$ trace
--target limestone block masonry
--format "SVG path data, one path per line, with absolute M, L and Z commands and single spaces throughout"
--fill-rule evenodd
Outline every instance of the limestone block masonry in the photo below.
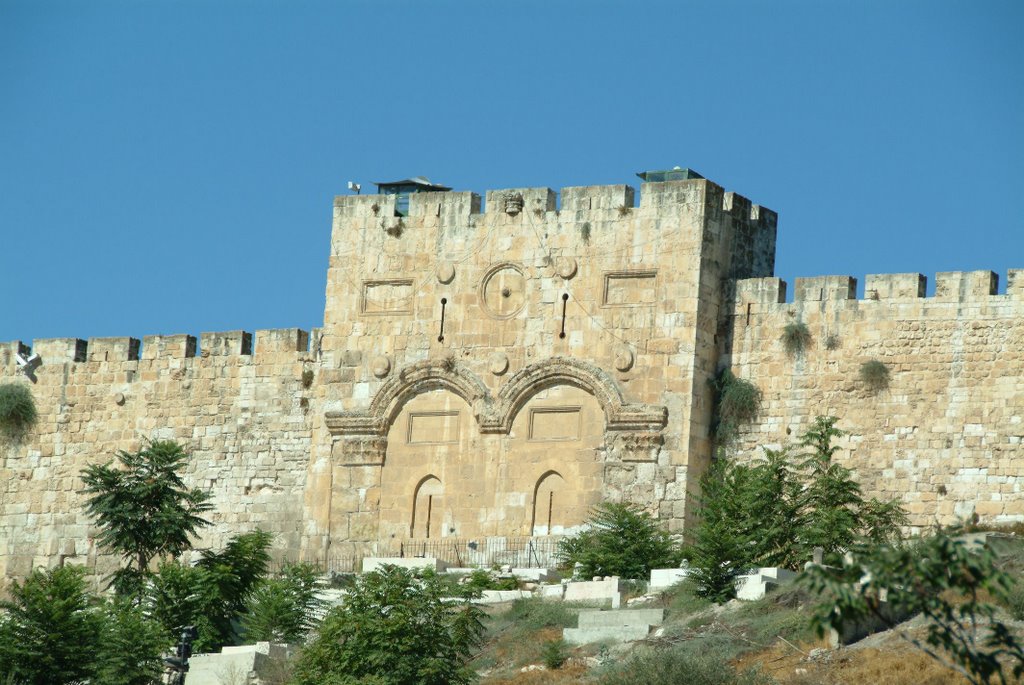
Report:
M 0 381 L 29 384 L 40 412 L 40 423 L 22 443 L 0 443 L 0 573 L 8 582 L 35 567 L 80 562 L 101 575 L 118 563 L 95 548 L 95 529 L 82 511 L 80 470 L 157 437 L 179 440 L 195 455 L 186 480 L 212 492 L 215 511 L 199 546 L 220 546 L 229 535 L 259 527 L 275 533 L 276 556 L 312 560 L 393 555 L 417 543 L 426 554 L 500 540 L 511 553 L 534 540 L 572 533 L 598 501 L 636 501 L 680 532 L 695 513 L 693 492 L 712 454 L 710 379 L 723 364 L 762 388 L 765 404 L 757 421 L 742 428 L 735 455 L 754 459 L 761 444 L 780 444 L 822 413 L 837 414 L 850 435 L 839 458 L 855 468 L 867 494 L 901 499 L 917 525 L 974 513 L 984 520 L 1024 520 L 1020 483 L 1024 434 L 1024 275 L 1015 270 L 1003 295 L 990 272 L 941 274 L 930 298 L 919 275 L 869 276 L 863 301 L 849 277 L 797 279 L 795 302 L 785 303 L 785 284 L 773 277 L 777 215 L 704 179 L 642 184 L 639 196 L 625 185 L 564 188 L 520 188 L 488 191 L 484 198 L 466 191 L 408 195 L 372 195 L 336 197 L 323 326 L 310 332 L 295 329 L 121 338 L 17 341 L 0 345 Z M 779 340 L 785 324 L 796 321 L 810 329 L 813 345 L 798 359 L 787 356 Z M 890 370 L 889 388 L 870 392 L 858 379 L 858 366 L 868 359 L 882 360 Z M 19 373 L 15 355 L 33 352 L 43 359 L 33 382 Z

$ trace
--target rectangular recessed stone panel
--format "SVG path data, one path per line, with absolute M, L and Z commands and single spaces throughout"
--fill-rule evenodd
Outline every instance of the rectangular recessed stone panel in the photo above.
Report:
M 437 444 L 456 443 L 459 439 L 459 411 L 451 412 L 422 412 L 410 414 L 407 439 L 408 444 Z
M 656 300 L 656 271 L 623 271 L 605 273 L 605 279 L 603 297 L 603 306 L 641 306 L 654 304 Z
M 529 433 L 529 440 L 540 441 L 570 441 L 579 439 L 581 422 L 580 407 L 562 407 L 540 408 L 535 407 L 530 410 Z
M 408 314 L 412 312 L 413 300 L 413 281 L 409 279 L 369 281 L 364 282 L 361 303 L 361 311 L 365 314 Z

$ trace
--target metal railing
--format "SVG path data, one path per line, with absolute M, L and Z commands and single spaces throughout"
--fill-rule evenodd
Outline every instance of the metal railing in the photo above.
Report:
M 557 565 L 557 551 L 561 537 L 547 537 L 463 539 L 458 538 L 416 539 L 400 541 L 390 555 L 402 557 L 434 557 L 454 567 L 474 567 L 510 566 L 514 568 L 550 568 Z

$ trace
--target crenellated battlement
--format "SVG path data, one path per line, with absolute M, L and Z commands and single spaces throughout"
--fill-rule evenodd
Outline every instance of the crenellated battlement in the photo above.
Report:
M 66 363 L 77 364 L 135 362 L 159 362 L 163 360 L 195 359 L 198 365 L 224 357 L 244 357 L 259 363 L 264 358 L 277 358 L 284 353 L 290 353 L 298 360 L 310 356 L 311 335 L 309 331 L 296 328 L 256 330 L 255 334 L 241 330 L 202 333 L 199 337 L 183 334 L 146 336 L 141 339 L 130 337 L 99 337 L 87 339 L 67 338 L 35 339 L 30 346 L 22 341 L 0 342 L 0 371 L 16 369 L 15 355 L 19 354 L 24 358 L 38 353 L 43 368 Z
M 1006 294 L 998 294 L 999 276 L 992 271 L 940 272 L 935 275 L 935 293 L 927 297 L 927 277 L 918 273 L 870 274 L 865 277 L 865 290 L 863 299 L 857 300 L 857 279 L 851 276 L 798 277 L 795 282 L 792 302 L 787 302 L 787 283 L 776 277 L 738 280 L 736 288 L 738 304 L 756 303 L 785 306 L 797 303 L 833 301 L 855 301 L 865 305 L 874 302 L 924 302 L 994 303 L 1011 299 L 1024 301 L 1024 269 L 1008 270 Z

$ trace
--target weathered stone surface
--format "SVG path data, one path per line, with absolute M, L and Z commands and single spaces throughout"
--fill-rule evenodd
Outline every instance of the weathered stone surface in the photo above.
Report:
M 389 553 L 408 541 L 460 556 L 477 540 L 514 540 L 572 532 L 599 501 L 636 501 L 680 533 L 694 512 L 693 492 L 712 455 L 713 394 L 708 381 L 725 364 L 763 390 L 762 410 L 753 424 L 741 426 L 735 453 L 756 459 L 759 446 L 791 441 L 818 414 L 834 414 L 848 433 L 836 458 L 855 470 L 866 495 L 901 500 L 916 526 L 975 515 L 989 521 L 1024 520 L 1020 480 L 1024 472 L 1024 277 L 1011 270 L 1005 295 L 992 272 L 945 272 L 929 298 L 918 274 L 870 275 L 861 301 L 849 275 L 799 279 L 793 303 L 786 303 L 786 284 L 773 276 L 777 215 L 704 179 L 643 184 L 638 207 L 629 186 L 563 188 L 560 210 L 550 188 L 488 190 L 485 212 L 478 195 L 462 192 L 413 194 L 398 232 L 394 195 L 336 197 L 323 327 L 309 333 L 296 329 L 213 333 L 132 338 L 38 340 L 31 349 L 17 341 L 0 345 L 0 380 L 30 383 L 41 420 L 24 442 L 0 444 L 0 573 L 6 579 L 67 561 L 107 574 L 118 562 L 95 548 L 96 530 L 84 514 L 79 475 L 84 467 L 157 438 L 181 440 L 194 456 L 185 480 L 212 492 L 215 509 L 198 545 L 219 546 L 229 535 L 259 526 L 274 533 L 276 556 L 309 559 Z M 807 324 L 813 343 L 798 359 L 786 355 L 778 338 L 792 320 Z M 872 392 L 857 376 L 862 362 L 882 360 L 890 371 L 889 388 Z M 33 382 L 18 370 L 17 357 L 33 351 L 43 359 Z

